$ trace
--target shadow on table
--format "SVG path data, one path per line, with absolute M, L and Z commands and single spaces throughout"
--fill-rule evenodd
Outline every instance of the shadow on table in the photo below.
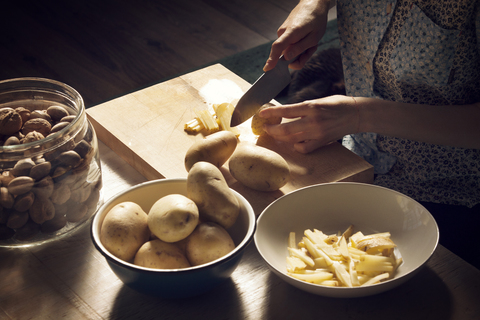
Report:
M 111 319 L 173 319 L 177 320 L 188 319 L 246 319 L 242 309 L 237 289 L 231 278 L 226 281 L 207 293 L 195 297 L 180 299 L 167 299 L 145 295 L 137 292 L 124 285 L 120 291 L 119 291 L 116 298 L 109 317 Z
M 280 283 L 271 289 L 264 304 L 266 312 L 261 319 L 311 319 L 315 318 L 322 319 L 353 319 L 357 320 L 366 319 L 370 320 L 383 319 L 450 319 L 452 311 L 452 300 L 449 290 L 435 272 L 428 267 L 424 267 L 417 275 L 399 287 L 383 293 L 369 297 L 344 299 L 323 297 L 304 292 L 286 283 Z M 277 276 L 272 273 L 267 282 L 278 283 Z

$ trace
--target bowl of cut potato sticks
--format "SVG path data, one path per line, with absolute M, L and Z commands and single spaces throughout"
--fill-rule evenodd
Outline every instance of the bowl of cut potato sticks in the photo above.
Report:
M 259 252 L 271 270 L 284 281 L 304 291 L 323 296 L 345 298 L 370 296 L 392 289 L 411 279 L 427 261 L 436 249 L 439 239 L 439 230 L 434 218 L 422 205 L 405 195 L 389 189 L 373 185 L 359 183 L 339 182 L 315 185 L 299 189 L 283 196 L 269 205 L 259 216 L 254 241 Z

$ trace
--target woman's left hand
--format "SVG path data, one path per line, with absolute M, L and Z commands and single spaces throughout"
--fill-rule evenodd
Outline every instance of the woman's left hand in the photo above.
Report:
M 288 105 L 277 106 L 264 109 L 259 114 L 262 118 L 279 117 L 294 120 L 275 125 L 265 125 L 264 130 L 275 139 L 281 141 L 293 143 L 296 150 L 302 153 L 308 153 L 320 147 L 342 138 L 346 134 L 358 133 L 360 121 L 359 107 L 356 103 L 355 98 L 339 95 L 324 98 Z

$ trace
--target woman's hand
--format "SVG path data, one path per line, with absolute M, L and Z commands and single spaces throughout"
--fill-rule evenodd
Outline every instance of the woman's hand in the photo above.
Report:
M 293 143 L 296 150 L 302 153 L 308 153 L 320 147 L 337 140 L 348 134 L 357 133 L 359 129 L 360 119 L 359 107 L 356 102 L 356 99 L 351 97 L 337 95 L 290 105 L 270 107 L 263 110 L 258 115 L 263 118 L 278 117 L 295 120 L 276 125 L 265 125 L 264 130 L 276 140 Z
M 330 0 L 301 0 L 298 5 L 294 8 L 285 21 L 277 31 L 278 38 L 272 45 L 270 55 L 264 67 L 265 72 L 274 68 L 282 53 L 287 61 L 297 58 L 294 62 L 290 64 L 290 68 L 295 69 L 301 69 L 309 58 L 315 53 L 318 43 L 323 36 L 326 30 L 328 10 L 330 9 Z
M 465 148 L 471 148 L 480 149 L 480 103 L 465 105 L 445 105 L 441 106 L 420 104 L 413 104 L 389 101 L 375 98 L 355 97 L 337 95 L 295 104 L 271 107 L 262 110 L 259 114 L 262 118 L 281 117 L 292 120 L 276 125 L 265 125 L 264 130 L 276 140 L 293 143 L 296 150 L 302 153 L 307 153 L 336 140 L 341 139 L 344 135 L 365 132 L 373 132 L 389 136 L 434 144 Z

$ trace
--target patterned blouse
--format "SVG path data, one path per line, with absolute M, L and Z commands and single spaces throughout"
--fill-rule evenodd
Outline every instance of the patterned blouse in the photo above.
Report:
M 397 102 L 436 105 L 460 105 L 480 102 L 480 0 L 337 0 L 337 13 L 347 94 L 353 96 L 374 97 Z M 401 192 L 419 201 L 463 205 L 471 207 L 480 202 L 480 150 L 435 145 L 371 133 L 362 133 L 344 137 L 345 146 L 364 158 L 373 165 L 377 174 L 375 183 Z

